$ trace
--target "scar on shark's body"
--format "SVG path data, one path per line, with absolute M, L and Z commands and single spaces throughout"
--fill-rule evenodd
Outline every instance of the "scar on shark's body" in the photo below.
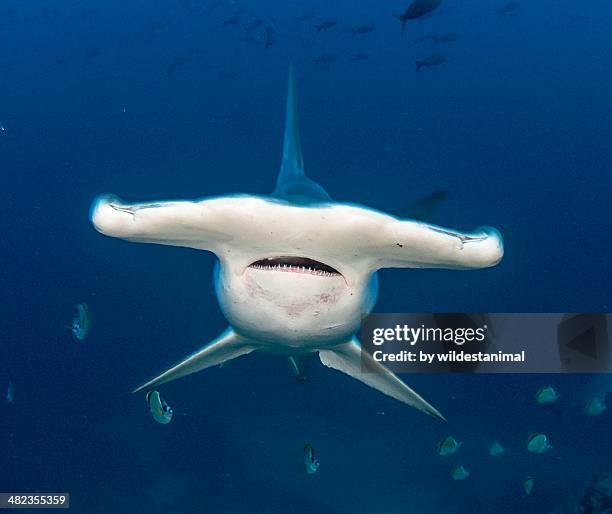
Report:
M 502 238 L 495 229 L 483 228 L 474 233 L 462 233 L 410 219 L 401 219 L 363 206 L 333 202 L 323 188 L 305 175 L 299 135 L 294 79 L 290 70 L 288 85 L 282 161 L 275 189 L 270 196 L 234 195 L 205 199 L 129 204 L 112 195 L 101 195 L 93 203 L 90 214 L 93 225 L 100 233 L 130 241 L 187 247 L 214 252 L 218 259 L 214 275 L 216 295 L 230 326 L 219 337 L 140 387 L 136 391 L 153 387 L 255 351 L 288 356 L 296 377 L 303 379 L 300 361 L 305 354 L 317 353 L 323 365 L 343 372 L 390 396 L 444 421 L 442 414 L 362 349 L 356 337 L 363 315 L 371 311 L 376 301 L 378 290 L 377 270 L 384 268 L 438 268 L 471 269 L 493 266 L 501 260 L 503 253 Z

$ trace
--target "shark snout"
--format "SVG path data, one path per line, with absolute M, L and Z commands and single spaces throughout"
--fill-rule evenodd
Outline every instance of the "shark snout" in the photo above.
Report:
M 122 207 L 123 203 L 121 199 L 114 195 L 110 194 L 101 194 L 96 197 L 92 203 L 90 210 L 89 217 L 96 230 L 106 235 L 122 237 L 122 228 L 126 226 L 126 222 L 129 222 L 132 215 L 129 210 L 129 207 Z
M 485 226 L 478 229 L 477 232 L 482 234 L 482 238 L 478 239 L 474 257 L 477 261 L 477 267 L 491 267 L 496 265 L 502 260 L 504 253 L 504 248 L 503 239 L 500 232 L 496 229 L 492 227 Z M 467 241 L 464 248 L 469 252 L 473 251 L 470 246 L 471 242 Z

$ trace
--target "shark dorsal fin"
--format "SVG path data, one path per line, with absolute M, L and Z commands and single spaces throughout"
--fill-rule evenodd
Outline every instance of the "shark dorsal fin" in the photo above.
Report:
M 289 180 L 294 177 L 300 177 L 304 175 L 304 169 L 299 130 L 299 125 L 293 68 L 291 67 L 289 71 L 286 105 L 286 112 L 283 147 L 283 153 L 280 173 L 279 174 L 277 184 Z
M 289 71 L 287 96 L 282 161 L 273 196 L 285 198 L 289 197 L 297 199 L 326 201 L 331 199 L 326 191 L 318 184 L 307 177 L 304 172 L 304 167 L 300 141 L 299 126 L 294 76 L 292 66 Z

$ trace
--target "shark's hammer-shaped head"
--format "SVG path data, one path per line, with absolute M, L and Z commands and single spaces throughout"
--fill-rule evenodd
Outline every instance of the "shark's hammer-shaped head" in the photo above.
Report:
M 275 347 L 288 346 L 290 350 L 318 348 L 345 340 L 358 329 L 361 316 L 373 307 L 377 292 L 375 270 L 385 267 L 403 267 L 412 268 L 435 267 L 464 269 L 486 267 L 497 264 L 503 252 L 500 236 L 492 229 L 483 229 L 474 233 L 461 233 L 410 220 L 403 220 L 360 206 L 328 202 L 302 205 L 267 197 L 237 195 L 202 200 L 138 204 L 127 204 L 115 197 L 102 196 L 94 204 L 91 217 L 96 228 L 102 233 L 129 240 L 195 248 L 215 252 L 220 263 L 216 273 L 216 291 L 224 313 L 236 331 Z

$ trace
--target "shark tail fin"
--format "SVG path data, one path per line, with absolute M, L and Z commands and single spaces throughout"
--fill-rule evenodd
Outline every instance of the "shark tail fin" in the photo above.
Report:
M 300 139 L 296 92 L 293 68 L 291 67 L 289 72 L 283 147 L 282 162 L 275 189 L 273 195 L 281 197 L 296 196 L 319 200 L 330 200 L 329 195 L 320 185 L 308 178 L 305 174 Z
M 238 336 L 233 330 L 229 329 L 218 338 L 173 366 L 159 375 L 140 386 L 133 391 L 135 393 L 185 376 L 222 363 L 253 351 L 257 348 Z
M 361 346 L 357 340 L 353 340 L 340 346 L 318 351 L 320 359 L 325 366 L 341 371 L 375 389 L 395 399 L 418 409 L 442 421 L 447 422 L 442 414 L 403 382 L 393 373 L 371 357 Z
M 414 59 L 414 62 L 416 67 L 416 71 L 419 71 L 422 67 L 423 65 L 421 61 Z

